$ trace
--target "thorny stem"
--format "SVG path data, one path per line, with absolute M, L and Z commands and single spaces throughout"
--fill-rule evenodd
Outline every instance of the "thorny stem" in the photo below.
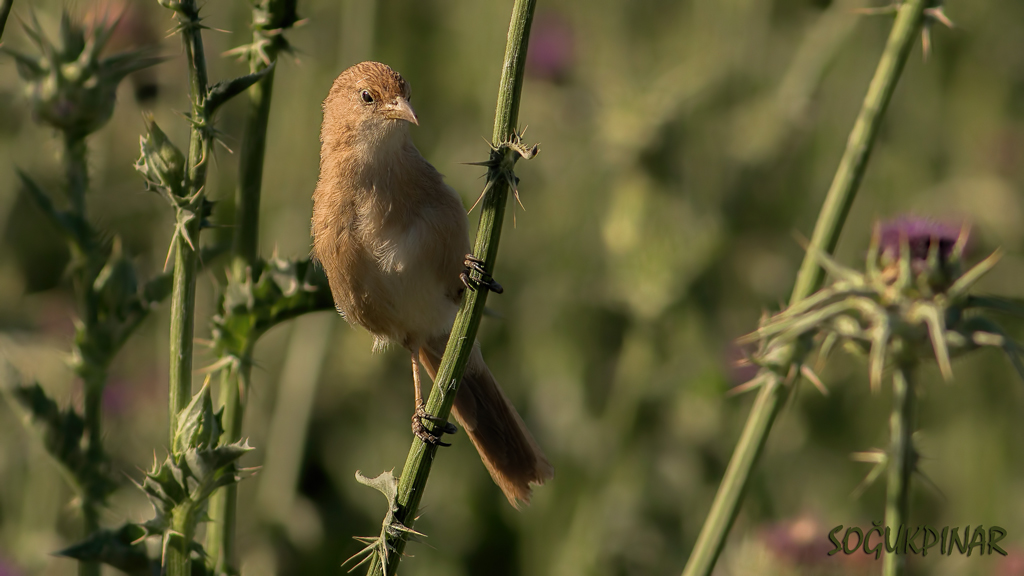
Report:
M 178 209 L 176 234 L 173 239 L 175 256 L 171 302 L 169 402 L 170 443 L 173 447 L 178 415 L 192 399 L 192 364 L 195 306 L 195 292 L 200 226 L 203 212 L 205 183 L 211 137 L 205 105 L 208 88 L 206 63 L 202 40 L 199 13 L 195 0 L 181 0 L 174 8 L 182 36 L 187 66 L 191 107 L 191 130 L 187 169 L 185 198 L 181 199 L 188 207 Z M 167 546 L 165 570 L 168 576 L 191 576 L 191 561 L 188 544 L 191 540 L 191 533 L 185 533 L 188 538 L 183 546 Z M 164 534 L 165 540 L 171 535 Z
M 176 10 L 184 44 L 189 80 L 192 125 L 189 148 L 186 198 L 197 197 L 193 203 L 197 209 L 190 214 L 184 210 L 179 210 L 177 221 L 180 228 L 173 238 L 175 255 L 171 301 L 171 341 L 169 422 L 172 441 L 177 425 L 177 414 L 185 408 L 192 398 L 192 361 L 197 253 L 192 249 L 199 241 L 200 217 L 203 202 L 202 191 L 205 184 L 210 138 L 204 106 L 207 90 L 207 72 L 199 21 L 198 9 L 194 0 L 183 0 Z
M 84 138 L 65 133 L 64 138 L 65 147 L 64 152 L 66 178 L 67 182 L 68 196 L 72 209 L 76 215 L 84 218 L 86 214 L 85 203 L 85 195 L 88 188 L 88 179 L 86 155 L 88 150 Z
M 487 290 L 466 290 L 426 407 L 427 412 L 443 420 L 448 418 L 466 365 L 475 342 L 477 330 L 484 310 Z M 518 115 L 529 35 L 536 0 L 516 0 L 513 8 L 498 93 L 492 145 L 497 148 L 514 137 Z M 398 489 L 396 519 L 409 528 L 413 526 L 437 447 L 414 438 L 402 472 Z M 486 272 L 493 274 L 509 188 L 508 182 L 494 166 L 488 172 L 489 185 L 493 180 L 493 186 L 482 202 L 482 211 L 473 254 L 484 261 Z M 388 536 L 386 560 L 375 555 L 367 572 L 371 575 L 390 575 L 396 572 L 406 544 L 405 533 L 396 537 Z M 501 160 L 499 152 L 492 152 L 492 159 Z
M 83 383 L 84 403 L 84 435 L 86 439 L 86 456 L 94 471 L 98 471 L 102 465 L 103 455 L 101 423 L 101 402 L 106 379 L 105 366 L 98 366 L 98 359 L 82 350 L 80 344 L 76 342 L 76 351 L 81 363 L 76 370 Z M 86 215 L 85 197 L 88 189 L 87 145 L 84 138 L 65 133 L 63 162 L 65 170 L 67 193 L 72 212 L 83 221 Z M 76 255 L 77 264 L 74 274 L 74 283 L 86 342 L 95 342 L 97 317 L 93 287 L 96 271 L 90 260 L 91 255 L 81 253 L 82 247 L 73 245 Z M 102 504 L 92 487 L 91 479 L 82 479 L 83 483 L 80 498 L 84 535 L 88 536 L 99 529 L 99 508 Z M 81 561 L 78 566 L 79 576 L 100 576 L 100 563 Z
M 825 276 L 815 256 L 819 252 L 831 254 L 834 250 L 861 181 L 884 114 L 919 31 L 928 0 L 906 0 L 900 6 L 891 32 L 857 119 L 850 134 L 845 151 L 818 217 L 810 244 L 797 277 L 790 302 L 790 306 L 807 297 L 821 286 Z M 792 387 L 785 381 L 786 369 L 766 374 L 767 381 L 761 388 L 682 576 L 710 576 L 737 514 L 754 466 L 762 452 L 773 424 Z M 785 355 L 791 364 L 801 360 L 802 351 L 791 344 Z
M 902 365 L 893 371 L 893 405 L 890 417 L 890 447 L 888 457 L 888 472 L 885 519 L 885 525 L 897 534 L 901 526 L 908 526 L 910 481 L 915 465 L 914 461 L 915 457 L 912 442 L 916 394 L 913 377 L 914 367 L 910 365 Z M 903 553 L 886 553 L 883 562 L 883 576 L 902 576 L 905 572 L 907 556 L 904 549 Z
M 191 575 L 191 564 L 189 548 L 193 538 L 195 522 L 194 517 L 193 502 L 187 501 L 175 507 L 171 515 L 171 527 L 164 535 L 165 559 L 162 574 L 172 575 Z
M 246 122 L 239 163 L 239 180 L 236 197 L 232 263 L 230 272 L 235 282 L 245 282 L 248 273 L 257 274 L 259 265 L 259 214 L 267 131 L 275 72 L 273 68 L 260 80 L 248 89 L 249 101 L 246 110 Z M 260 72 L 276 61 L 279 52 L 286 44 L 280 32 L 295 23 L 294 2 L 256 2 L 253 9 L 253 39 L 249 53 L 250 73 Z M 233 484 L 215 492 L 210 499 L 210 516 L 212 521 L 207 537 L 207 553 L 216 573 L 237 574 L 238 570 L 234 544 L 237 501 L 237 486 Z M 224 408 L 223 423 L 228 444 L 241 439 L 244 410 L 243 393 L 250 385 L 252 348 L 256 339 L 255 333 L 244 350 L 238 350 L 240 361 L 236 366 L 222 373 L 219 399 Z
M 860 112 L 848 139 L 847 146 L 824 202 L 811 239 L 811 246 L 829 254 L 834 252 L 844 223 L 851 208 L 861 181 L 885 112 L 922 23 L 924 9 L 930 4 L 929 0 L 908 0 L 901 5 L 885 49 L 870 85 Z M 791 300 L 791 305 L 815 292 L 823 284 L 825 273 L 809 250 L 799 271 Z

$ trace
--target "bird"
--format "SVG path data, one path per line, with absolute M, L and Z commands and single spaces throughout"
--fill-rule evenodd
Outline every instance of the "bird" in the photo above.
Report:
M 323 104 L 319 176 L 313 197 L 312 227 L 312 255 L 326 273 L 336 308 L 349 323 L 364 327 L 373 335 L 375 352 L 395 343 L 410 353 L 415 399 L 412 430 L 422 441 L 446 446 L 439 436 L 456 428 L 426 412 L 420 379 L 420 366 L 435 379 L 465 289 L 487 289 L 501 293 L 502 287 L 485 273 L 483 263 L 471 254 L 467 211 L 457 193 L 443 181 L 443 176 L 419 153 L 410 136 L 410 125 L 420 125 L 410 102 L 411 85 L 389 66 L 378 62 L 362 62 L 343 71 L 335 80 Z M 488 472 L 514 508 L 530 502 L 533 487 L 553 478 L 553 468 L 485 363 L 479 344 L 475 342 L 454 402 L 453 414 L 476 448 Z M 437 422 L 437 436 L 426 429 L 423 420 Z M 481 273 L 481 280 L 471 280 L 467 273 L 471 268 Z

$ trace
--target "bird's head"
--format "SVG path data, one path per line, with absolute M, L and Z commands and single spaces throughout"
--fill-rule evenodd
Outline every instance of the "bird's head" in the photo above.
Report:
M 408 123 L 418 124 L 417 117 L 410 104 L 411 91 L 408 83 L 396 72 L 387 65 L 376 62 L 363 62 L 347 69 L 335 80 L 330 93 L 324 103 L 324 130 L 338 131 L 359 138 L 361 142 L 373 142 L 379 145 L 407 132 Z

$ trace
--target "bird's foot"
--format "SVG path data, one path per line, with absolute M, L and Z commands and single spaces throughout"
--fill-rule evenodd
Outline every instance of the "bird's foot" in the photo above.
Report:
M 503 294 L 503 287 L 492 278 L 485 270 L 483 261 L 472 254 L 466 254 L 464 262 L 467 271 L 460 274 L 460 278 L 463 284 L 469 289 L 474 290 L 481 288 L 489 290 L 497 294 Z M 481 279 L 477 280 L 470 277 L 469 272 L 474 271 L 479 272 Z
M 441 446 L 450 446 L 450 444 L 440 440 L 440 435 L 445 434 L 454 434 L 457 430 L 456 426 L 445 420 L 431 415 L 426 412 L 425 404 L 421 402 L 417 406 L 414 414 L 412 417 L 412 430 L 415 435 L 425 443 Z M 428 430 L 423 422 L 425 420 L 440 425 L 437 436 Z

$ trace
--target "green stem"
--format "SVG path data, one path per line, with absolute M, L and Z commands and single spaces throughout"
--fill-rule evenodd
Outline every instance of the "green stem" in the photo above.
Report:
M 267 133 L 275 70 L 271 69 L 263 78 L 248 89 L 249 101 L 246 110 L 246 122 L 239 163 L 239 181 L 236 193 L 232 267 L 230 272 L 235 282 L 243 283 L 250 272 L 254 275 L 259 274 L 259 213 Z M 207 536 L 207 554 L 216 573 L 238 574 L 234 547 L 237 503 L 237 485 L 233 484 L 211 495 L 209 513 L 212 521 Z M 283 28 L 290 27 L 295 20 L 294 5 L 282 2 L 262 2 L 255 4 L 253 11 L 253 41 L 249 59 L 251 73 L 260 72 L 276 60 L 280 50 L 287 45 L 280 33 Z M 252 347 L 258 336 L 252 333 L 245 350 L 237 351 L 240 364 L 237 368 L 223 372 L 219 397 L 224 410 L 223 419 L 228 443 L 240 440 L 244 413 L 243 391 L 249 389 Z
M 94 357 L 85 357 L 80 347 L 76 345 L 76 350 L 82 358 L 81 363 L 76 370 L 83 383 L 84 399 L 84 421 L 85 457 L 88 463 L 87 472 L 78 478 L 80 493 L 80 505 L 83 518 L 83 536 L 87 537 L 100 529 L 99 512 L 105 498 L 107 488 L 103 483 L 107 476 L 106 459 L 102 441 L 101 413 L 103 393 L 107 379 L 106 365 Z M 99 576 L 101 572 L 100 563 L 80 561 L 78 567 L 79 576 Z M 85 337 L 87 341 L 94 342 L 98 339 L 96 334 L 87 324 Z
M 8 17 L 13 5 L 13 0 L 0 0 L 0 37 L 2 37 Z
M 248 89 L 250 98 L 246 113 L 246 126 L 239 159 L 239 184 L 236 192 L 235 223 L 233 246 L 234 256 L 233 269 L 236 279 L 244 279 L 246 267 L 256 265 L 259 254 L 259 212 L 267 131 L 275 70 L 271 70 L 258 82 Z M 261 64 L 252 66 L 252 72 L 258 72 L 266 67 Z
M 84 403 L 84 434 L 86 445 L 86 458 L 91 465 L 91 471 L 98 474 L 104 459 L 101 435 L 101 406 L 106 377 L 105 366 L 95 356 L 82 348 L 82 340 L 89 349 L 97 342 L 96 332 L 97 314 L 93 289 L 96 267 L 92 261 L 93 254 L 84 251 L 93 249 L 94 245 L 82 246 L 72 243 L 72 249 L 75 254 L 74 285 L 84 334 L 77 334 L 75 348 L 80 361 L 76 371 L 83 383 Z M 63 160 L 66 179 L 67 195 L 72 212 L 84 222 L 86 215 L 86 204 L 85 199 L 88 188 L 87 144 L 84 138 L 65 133 Z M 93 488 L 93 478 L 78 478 L 82 492 L 80 496 L 80 507 L 83 519 L 83 532 L 86 537 L 99 529 L 99 511 L 102 495 L 96 494 Z M 100 563 L 83 561 L 78 564 L 79 576 L 99 576 L 101 571 Z
M 86 156 L 87 152 L 87 146 L 84 138 L 65 134 L 64 139 L 65 168 L 69 201 L 73 212 L 84 219 L 86 215 L 85 206 L 85 195 L 88 188 L 88 176 Z
M 183 0 L 176 11 L 182 35 L 188 71 L 191 108 L 191 128 L 188 162 L 187 187 L 184 198 L 190 204 L 184 209 L 179 209 L 177 216 L 178 229 L 173 240 L 175 255 L 171 300 L 171 335 L 169 425 L 172 446 L 179 412 L 184 409 L 192 398 L 192 360 L 195 302 L 195 288 L 197 255 L 193 247 L 198 244 L 203 200 L 203 188 L 205 184 L 210 138 L 204 104 L 207 92 L 207 74 L 198 11 L 194 0 Z
M 195 523 L 193 505 L 191 501 L 186 501 L 176 507 L 171 513 L 171 528 L 164 534 L 165 562 L 162 572 L 168 575 L 184 575 L 191 576 L 191 564 L 189 548 L 194 536 Z
M 86 458 L 90 462 L 92 472 L 99 473 L 103 464 L 104 456 L 101 435 L 101 403 L 103 390 L 105 383 L 105 374 L 94 374 L 92 378 L 84 379 L 85 409 Z M 102 504 L 99 500 L 93 485 L 93 478 L 85 478 L 81 487 L 82 491 L 80 495 L 84 534 L 87 537 L 100 529 L 99 516 L 99 509 Z M 101 576 L 101 565 L 97 562 L 79 561 L 78 566 L 78 576 Z
M 684 576 L 710 575 L 725 543 L 726 538 L 736 517 L 753 469 L 762 453 L 772 426 L 788 395 L 789 387 L 779 378 L 770 376 L 758 395 L 735 449 L 690 558 L 683 572 Z
M 846 149 L 820 212 L 809 247 L 800 268 L 790 301 L 791 306 L 819 289 L 824 279 L 824 272 L 819 266 L 814 254 L 818 252 L 832 254 L 860 184 L 884 114 L 922 23 L 923 13 L 929 0 L 907 0 L 901 4 L 885 48 L 847 143 Z M 787 359 L 784 369 L 766 374 L 767 381 L 761 388 L 689 560 L 683 572 L 683 576 L 710 576 L 737 514 L 754 466 L 763 451 L 769 433 L 781 406 L 785 403 L 791 387 L 784 382 L 789 366 L 801 361 L 803 354 L 793 347 L 781 356 Z
M 487 298 L 487 290 L 466 290 L 426 407 L 427 412 L 443 420 L 448 418 L 466 365 L 474 343 Z M 513 8 L 498 94 L 492 143 L 496 149 L 514 137 L 518 115 L 529 35 L 536 0 L 516 0 Z M 483 202 L 474 255 L 484 260 L 487 272 L 493 274 L 509 188 L 508 181 L 499 172 L 498 162 L 507 167 L 514 152 L 505 148 L 500 148 L 490 156 L 496 165 L 489 168 L 488 183 L 494 182 Z M 414 438 L 401 476 L 398 490 L 396 519 L 408 527 L 413 527 L 437 447 Z M 388 536 L 387 559 L 374 556 L 367 574 L 395 574 L 407 541 L 403 534 L 397 537 Z
M 101 437 L 101 414 L 102 396 L 106 381 L 106 372 L 105 367 L 97 366 L 88 366 L 89 375 L 83 376 L 84 392 L 85 397 L 84 404 L 84 416 L 85 434 L 87 439 L 86 456 L 95 467 L 101 465 L 105 457 Z M 87 496 L 83 501 L 84 507 L 90 500 Z
M 205 105 L 208 89 L 207 70 L 198 8 L 195 0 L 183 0 L 174 8 L 183 40 L 188 73 L 191 110 L 191 129 L 188 159 L 187 186 L 177 213 L 177 227 L 173 241 L 175 255 L 171 301 L 170 341 L 169 413 L 170 445 L 173 447 L 178 415 L 192 399 L 192 365 L 195 306 L 195 296 L 200 226 L 204 208 L 204 190 L 210 151 L 211 135 Z M 183 543 L 167 546 L 165 570 L 168 576 L 191 576 L 191 560 L 188 545 L 191 541 L 193 526 L 180 523 L 176 516 L 172 529 L 186 536 Z M 183 514 L 184 518 L 191 524 L 191 513 Z M 170 538 L 171 534 L 165 532 L 164 539 Z
M 188 404 L 192 397 L 192 361 L 195 305 L 195 287 L 197 259 L 188 242 L 179 233 L 173 240 L 175 253 L 171 302 L 169 418 L 170 424 L 170 437 L 173 439 L 177 426 L 177 416 Z M 185 230 L 195 242 L 199 234 L 199 224 L 197 220 L 185 224 Z
M 913 366 L 904 365 L 897 368 L 893 374 L 893 405 L 890 417 L 890 447 L 888 457 L 888 472 L 885 519 L 885 526 L 890 527 L 893 534 L 898 534 L 901 527 L 909 527 L 907 521 L 909 512 L 910 481 L 915 465 L 915 455 L 912 443 L 916 395 L 913 378 Z M 883 576 L 903 576 L 906 568 L 906 550 L 885 554 L 883 562 Z
M 208 526 L 206 545 L 208 560 L 214 574 L 239 574 L 235 549 L 235 538 L 237 502 L 237 483 L 219 489 L 210 497 L 209 510 L 211 522 Z M 248 360 L 251 356 L 251 350 L 242 355 L 245 360 L 235 369 L 224 370 L 221 375 L 219 398 L 224 408 L 222 422 L 227 443 L 235 442 L 241 438 L 244 409 L 242 398 L 242 390 L 248 390 L 251 380 L 251 364 Z
M 178 414 L 186 408 L 192 397 L 192 360 L 195 302 L 196 255 L 180 235 L 173 240 L 176 244 L 172 294 L 171 299 L 170 386 L 169 395 L 170 437 L 173 447 Z M 191 576 L 190 559 L 187 548 L 169 547 L 165 566 L 168 576 Z M 194 243 L 198 238 L 198 222 L 193 226 L 188 226 L 187 230 L 192 236 Z M 178 554 L 183 554 L 185 558 L 178 558 Z
M 930 4 L 929 0 L 908 0 L 901 5 L 885 48 L 847 143 L 846 149 L 822 207 L 811 238 L 811 247 L 829 254 L 833 253 L 861 182 L 883 118 L 922 23 L 924 9 Z M 825 274 L 810 249 L 801 266 L 791 300 L 792 304 L 812 294 L 823 284 Z

